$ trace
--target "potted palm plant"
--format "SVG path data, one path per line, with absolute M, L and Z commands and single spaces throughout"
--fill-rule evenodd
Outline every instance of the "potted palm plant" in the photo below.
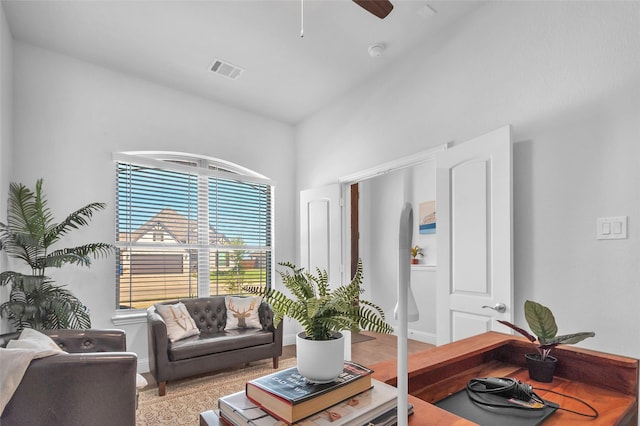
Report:
M 552 381 L 557 359 L 550 355 L 552 349 L 561 344 L 575 344 L 589 337 L 595 337 L 595 332 L 583 332 L 557 336 L 558 328 L 555 318 L 549 308 L 539 303 L 527 300 L 524 305 L 525 318 L 531 330 L 535 336 L 524 329 L 504 320 L 497 320 L 502 324 L 516 331 L 525 337 L 536 346 L 537 353 L 526 354 L 525 356 L 530 378 L 542 382 L 550 382 Z
M 270 304 L 274 312 L 274 324 L 276 327 L 285 315 L 298 321 L 304 330 L 296 335 L 297 355 L 297 367 L 301 375 L 311 382 L 331 382 L 343 371 L 344 361 L 344 339 L 341 330 L 357 331 L 366 330 L 387 334 L 393 332 L 393 328 L 386 322 L 384 312 L 378 305 L 360 298 L 362 291 L 362 261 L 358 260 L 356 272 L 350 283 L 331 290 L 329 285 L 327 272 L 317 269 L 316 275 L 287 262 L 279 264 L 289 269 L 279 272 L 285 287 L 292 293 L 292 298 L 282 292 L 271 288 L 264 290 L 258 287 L 245 287 L 245 290 L 255 294 L 263 294 L 266 302 Z
M 422 248 L 416 245 L 416 246 L 411 247 L 412 263 L 413 264 L 418 264 L 419 262 L 418 256 L 423 256 L 423 252 Z
M 4 250 L 11 257 L 24 261 L 31 270 L 31 275 L 13 271 L 4 271 L 0 273 L 0 286 L 11 285 L 9 300 L 0 305 L 0 315 L 8 318 L 19 332 L 24 328 L 45 329 L 75 328 L 86 329 L 91 327 L 90 317 L 87 309 L 78 298 L 63 286 L 55 284 L 46 274 L 48 268 L 53 267 L 58 268 L 66 264 L 89 266 L 92 258 L 109 254 L 114 246 L 106 243 L 92 243 L 70 248 L 53 248 L 65 234 L 88 224 L 94 212 L 104 209 L 105 203 L 91 203 L 70 214 L 61 223 L 55 223 L 42 190 L 42 178 L 36 182 L 35 192 L 20 183 L 10 183 L 7 216 L 7 223 L 0 223 L 0 250 Z

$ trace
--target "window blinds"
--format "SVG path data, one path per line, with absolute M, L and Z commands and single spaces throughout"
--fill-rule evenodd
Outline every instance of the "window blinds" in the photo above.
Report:
M 207 162 L 204 166 L 201 160 L 192 163 L 184 160 L 172 162 L 145 159 L 138 161 L 117 159 L 117 190 L 116 245 L 118 249 L 117 264 L 117 297 L 119 309 L 144 308 L 158 301 L 219 294 L 241 294 L 245 285 L 269 286 L 271 277 L 272 216 L 273 187 L 268 180 L 234 173 Z

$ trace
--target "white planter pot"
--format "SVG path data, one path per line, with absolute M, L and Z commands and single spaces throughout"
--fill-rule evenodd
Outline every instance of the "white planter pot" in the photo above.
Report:
M 296 346 L 297 368 L 301 375 L 311 382 L 320 383 L 326 383 L 335 380 L 343 370 L 344 366 L 344 336 L 340 333 L 334 333 L 334 339 L 320 341 L 307 339 L 305 338 L 306 334 L 302 332 L 297 334 L 296 339 Z

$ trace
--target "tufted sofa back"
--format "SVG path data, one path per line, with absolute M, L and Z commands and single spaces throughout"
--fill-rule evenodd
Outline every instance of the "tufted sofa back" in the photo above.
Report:
M 214 296 L 213 297 L 186 299 L 182 300 L 191 316 L 202 333 L 215 333 L 222 332 L 226 326 L 227 318 L 227 314 L 224 296 Z
M 63 350 L 70 353 L 84 353 L 126 351 L 126 338 L 125 334 L 122 330 L 112 329 L 105 329 L 101 330 L 93 329 L 80 330 L 74 329 L 57 329 L 55 330 L 41 330 L 41 332 L 47 335 Z M 20 337 L 20 332 L 15 332 L 6 334 L 0 336 L 0 347 L 6 347 L 9 340 L 16 339 Z
M 114 329 L 96 330 L 89 329 L 85 330 L 75 330 L 60 329 L 56 330 L 47 330 L 45 333 L 55 341 L 64 351 L 72 353 L 90 353 L 101 352 L 126 351 L 126 336 L 123 331 Z
M 224 331 L 227 321 L 227 313 L 225 301 L 225 296 L 213 296 L 209 297 L 183 299 L 163 302 L 163 304 L 174 304 L 178 302 L 183 303 L 194 320 L 201 333 L 218 333 Z M 271 307 L 266 303 L 262 301 L 258 312 L 263 331 L 269 328 L 273 331 L 273 313 Z

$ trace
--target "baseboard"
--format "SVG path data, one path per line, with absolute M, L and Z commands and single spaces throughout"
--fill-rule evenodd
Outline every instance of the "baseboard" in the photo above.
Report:
M 283 337 L 283 346 L 294 345 L 296 344 L 296 334 L 284 334 Z
M 432 333 L 428 333 L 416 330 L 413 330 L 409 329 L 408 332 L 408 338 L 414 340 L 435 345 L 436 343 L 436 335 Z

